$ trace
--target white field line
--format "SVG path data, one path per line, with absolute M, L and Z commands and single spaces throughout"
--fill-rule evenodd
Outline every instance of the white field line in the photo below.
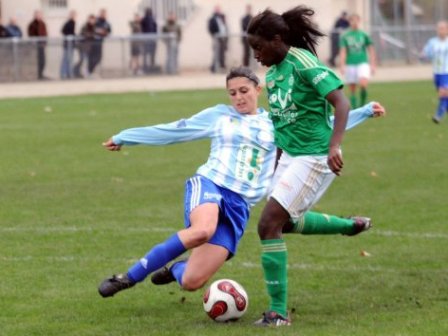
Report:
M 354 265 L 348 266 L 329 265 L 315 264 L 293 263 L 288 265 L 288 269 L 299 270 L 303 270 L 325 272 L 330 271 L 351 273 L 349 272 L 360 272 L 383 273 L 399 274 L 412 269 L 398 269 L 395 267 L 384 267 L 368 265 L 364 266 L 356 266 Z M 86 257 L 72 256 L 44 256 L 40 257 L 32 256 L 17 256 L 13 257 L 3 256 L 0 257 L 0 262 L 12 262 L 10 263 L 24 262 L 41 261 L 47 263 L 55 263 L 53 262 L 63 263 L 103 261 L 112 262 L 123 262 L 131 264 L 137 261 L 137 259 L 133 260 L 121 258 L 94 257 L 96 256 Z M 260 269 L 261 267 L 260 263 L 232 260 L 227 263 L 233 268 L 246 269 Z M 444 273 L 448 272 L 448 269 L 425 269 L 425 272 L 438 273 Z
M 17 233 L 26 232 L 46 234 L 49 233 L 66 233 L 89 232 L 100 232 L 102 231 L 107 232 L 109 228 L 98 228 L 89 226 L 81 227 L 72 226 L 70 227 L 0 227 L 0 232 L 7 233 Z M 373 229 L 367 233 L 368 235 L 372 234 L 387 237 L 402 237 L 428 239 L 448 239 L 448 233 L 427 232 L 423 233 L 381 230 Z M 182 226 L 176 227 L 148 227 L 144 228 L 138 227 L 127 227 L 123 226 L 118 229 L 114 227 L 113 231 L 128 232 L 175 232 L 182 228 Z M 256 229 L 249 229 L 245 231 L 254 233 Z

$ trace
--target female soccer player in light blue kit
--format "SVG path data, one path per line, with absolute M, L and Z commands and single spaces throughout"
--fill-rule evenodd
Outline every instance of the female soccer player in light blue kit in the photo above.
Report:
M 150 274 L 157 270 L 152 277 L 153 284 L 163 284 L 176 281 L 186 290 L 195 290 L 203 286 L 212 275 L 216 273 L 226 260 L 235 255 L 238 244 L 244 233 L 249 217 L 250 208 L 265 196 L 273 174 L 276 157 L 276 149 L 273 136 L 273 126 L 268 114 L 264 109 L 258 107 L 258 99 L 261 89 L 257 76 L 249 68 L 242 67 L 231 70 L 227 76 L 227 91 L 231 102 L 231 106 L 221 104 L 208 108 L 189 118 L 170 123 L 147 127 L 127 129 L 112 137 L 103 144 L 106 149 L 117 152 L 124 145 L 162 145 L 189 141 L 211 137 L 211 151 L 207 162 L 198 169 L 196 175 L 186 181 L 185 192 L 185 229 L 180 230 L 161 244 L 156 245 L 124 274 L 118 274 L 104 280 L 99 287 L 99 294 L 104 297 L 109 297 L 142 281 Z M 384 114 L 384 109 L 379 103 L 372 103 L 350 113 L 348 128 L 354 127 L 368 118 Z M 344 226 L 339 228 L 337 233 L 350 234 L 356 233 L 358 223 L 352 219 L 340 219 Z M 169 268 L 164 266 L 191 248 L 192 252 L 187 260 L 182 260 L 175 263 Z
M 433 61 L 434 83 L 436 87 L 439 99 L 438 109 L 432 119 L 438 125 L 448 109 L 448 21 L 440 21 L 437 25 L 437 36 L 430 39 L 425 46 L 423 50 L 423 55 Z

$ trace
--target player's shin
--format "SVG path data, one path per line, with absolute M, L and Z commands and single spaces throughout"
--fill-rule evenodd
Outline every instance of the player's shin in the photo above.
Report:
M 355 93 L 352 93 L 350 96 L 350 100 L 351 108 L 354 109 L 358 107 L 357 101 Z
M 177 262 L 171 266 L 170 270 L 172 274 L 180 286 L 182 286 L 182 278 L 185 271 L 186 266 L 187 262 L 186 260 L 182 260 L 178 262 Z
M 324 214 L 316 212 L 307 211 L 303 216 L 297 219 L 291 219 L 290 231 L 284 233 L 298 233 L 306 235 L 321 234 L 319 235 L 330 234 L 342 234 L 347 235 L 353 232 L 354 225 L 352 219 L 343 218 L 331 215 Z
M 365 88 L 361 88 L 360 91 L 360 106 L 362 106 L 366 104 L 367 100 L 368 93 L 367 95 L 367 89 Z
M 267 290 L 271 300 L 269 310 L 274 311 L 287 318 L 287 251 L 285 242 L 281 239 L 271 239 L 269 240 L 262 240 L 262 253 L 261 258 Z
M 167 239 L 166 241 L 153 247 L 147 254 L 131 267 L 128 271 L 128 277 L 135 282 L 139 282 L 144 280 L 149 274 L 162 267 L 167 263 L 172 260 L 176 258 L 186 251 L 185 247 L 180 240 L 177 233 L 176 234 Z
M 436 118 L 439 120 L 441 120 L 446 112 L 448 108 L 448 97 L 440 97 L 439 100 L 439 104 L 436 113 Z

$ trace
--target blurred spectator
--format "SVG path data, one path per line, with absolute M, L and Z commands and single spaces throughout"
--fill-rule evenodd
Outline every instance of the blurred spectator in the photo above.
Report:
M 45 55 L 46 39 L 48 35 L 46 25 L 43 20 L 42 13 L 39 9 L 34 12 L 34 17 L 28 27 L 28 35 L 31 37 L 36 37 L 41 38 L 36 42 L 37 50 L 37 55 L 38 79 L 40 80 L 49 79 L 43 75 L 44 70 L 46 61 Z
M 142 42 L 139 40 L 131 40 L 131 56 L 130 67 L 134 75 L 137 75 L 140 69 L 140 56 L 142 52 Z M 141 23 L 141 19 L 140 14 L 136 13 L 133 20 L 129 22 L 132 35 L 138 35 L 142 33 Z
M 167 19 L 166 23 L 163 27 L 163 33 L 173 33 L 175 37 L 167 39 L 167 53 L 166 72 L 169 74 L 178 74 L 178 60 L 179 44 L 181 40 L 182 34 L 181 28 L 177 21 L 176 15 L 174 13 L 170 13 Z
M 6 28 L 2 23 L 1 17 L 0 19 L 0 38 L 7 38 L 8 36 Z
M 89 68 L 90 59 L 90 55 L 92 48 L 92 46 L 95 40 L 95 28 L 96 18 L 92 13 L 88 18 L 86 23 L 82 27 L 80 33 L 80 41 L 76 44 L 79 52 L 79 59 L 78 63 L 74 66 L 73 73 L 76 78 L 82 78 L 83 76 L 82 71 L 82 67 L 86 59 Z
M 63 47 L 63 55 L 61 64 L 60 75 L 61 79 L 72 78 L 73 76 L 73 69 L 72 67 L 74 51 L 74 43 L 76 23 L 76 13 L 73 9 L 72 11 L 70 11 L 68 20 L 66 21 L 61 30 L 62 35 L 64 36 Z
M 95 40 L 90 49 L 88 67 L 88 76 L 90 77 L 93 73 L 95 69 L 101 62 L 103 54 L 103 42 L 104 38 L 108 36 L 111 32 L 111 26 L 107 20 L 107 13 L 106 9 L 101 9 L 99 15 L 100 16 L 96 19 L 95 26 L 95 32 L 94 36 Z
M 339 40 L 342 32 L 347 29 L 350 25 L 348 18 L 347 12 L 343 11 L 341 14 L 336 20 L 334 24 L 334 26 L 331 32 L 331 46 L 329 62 L 330 66 L 335 67 L 336 65 L 336 58 L 338 57 L 339 53 Z
M 249 23 L 253 16 L 252 15 L 252 8 L 250 4 L 246 5 L 246 13 L 244 17 L 242 19 L 241 23 L 243 38 L 242 36 L 243 52 L 243 65 L 247 67 L 250 63 L 250 57 L 251 53 L 250 48 L 246 34 Z
M 211 72 L 225 71 L 226 67 L 225 53 L 227 49 L 228 35 L 228 30 L 226 22 L 225 15 L 221 11 L 220 7 L 216 6 L 212 15 L 208 22 L 208 30 L 213 39 L 213 59 L 211 67 Z
M 144 42 L 143 66 L 145 72 L 148 73 L 154 70 L 155 66 L 155 56 L 157 44 L 156 38 Z M 156 34 L 158 30 L 157 24 L 153 16 L 152 8 L 146 8 L 144 17 L 142 18 L 141 25 L 142 29 L 142 33 L 147 34 Z M 149 65 L 148 63 L 148 54 L 150 59 Z
M 8 37 L 13 37 L 20 38 L 23 36 L 22 31 L 18 25 L 15 17 L 11 17 L 8 25 L 5 27 L 8 35 Z

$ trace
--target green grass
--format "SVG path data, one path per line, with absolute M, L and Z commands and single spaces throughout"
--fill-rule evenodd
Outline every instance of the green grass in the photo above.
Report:
M 161 147 L 133 147 L 114 154 L 101 148 L 101 142 L 123 128 L 175 120 L 227 99 L 223 90 L 202 91 L 100 95 L 0 101 L 0 139 L 2 145 L 0 167 L 0 335 L 270 335 L 274 333 L 286 335 L 448 335 L 448 228 L 446 224 L 448 198 L 448 119 L 441 125 L 432 125 L 430 118 L 435 108 L 436 100 L 431 82 L 372 84 L 370 97 L 380 101 L 389 109 L 387 118 L 369 121 L 347 133 L 344 143 L 345 170 L 318 205 L 317 210 L 340 215 L 363 214 L 374 217 L 375 229 L 358 237 L 326 236 L 286 236 L 289 253 L 289 306 L 293 311 L 293 326 L 278 331 L 254 329 L 252 323 L 268 305 L 259 262 L 260 249 L 255 229 L 262 203 L 254 209 L 248 230 L 237 256 L 225 265 L 215 278 L 232 278 L 244 285 L 250 297 L 249 311 L 238 323 L 216 325 L 202 312 L 201 291 L 192 293 L 180 291 L 175 284 L 157 288 L 147 282 L 106 301 L 97 294 L 97 285 L 106 275 L 125 270 L 154 244 L 183 226 L 183 183 L 207 157 L 209 146 L 207 141 Z M 370 253 L 371 257 L 360 257 L 361 249 Z

